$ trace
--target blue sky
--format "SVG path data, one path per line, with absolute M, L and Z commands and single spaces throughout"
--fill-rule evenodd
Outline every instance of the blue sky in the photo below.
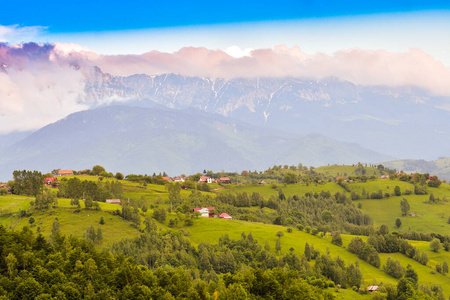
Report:
M 183 47 L 205 47 L 209 49 L 221 49 L 235 56 L 243 55 L 252 49 L 269 48 L 283 44 L 289 47 L 298 46 L 308 54 L 322 53 L 331 54 L 344 49 L 358 48 L 374 50 L 382 49 L 393 52 L 406 52 L 412 48 L 419 48 L 450 67 L 450 1 L 416 1 L 412 0 L 390 1 L 352 1 L 348 0 L 330 1 L 300 0 L 258 1 L 130 1 L 31 1 L 25 0 L 20 3 L 9 1 L 4 2 L 0 11 L 0 41 L 14 43 L 33 41 L 43 43 L 74 43 L 88 48 L 100 54 L 140 54 L 154 50 L 173 53 Z M 15 29 L 2 34 L 1 25 Z
M 404 12 L 416 12 L 426 10 L 433 10 L 450 9 L 450 1 L 351 1 L 347 0 L 333 1 L 323 1 L 305 0 L 299 1 L 287 0 L 269 1 L 265 0 L 253 1 L 147 1 L 143 0 L 135 1 L 91 1 L 87 0 L 73 1 L 32 1 L 26 0 L 19 3 L 12 1 L 3 1 L 0 16 L 0 21 L 2 25 L 18 24 L 22 26 L 46 26 L 51 33 L 90 32 L 158 28 L 181 26 L 218 24 L 261 21 L 288 20 L 311 18 L 318 18 Z

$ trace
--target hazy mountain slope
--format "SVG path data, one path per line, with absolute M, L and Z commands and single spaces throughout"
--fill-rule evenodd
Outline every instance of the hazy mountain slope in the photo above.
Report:
M 390 168 L 394 168 L 398 171 L 403 171 L 407 173 L 429 173 L 432 175 L 436 175 L 442 179 L 450 180 L 450 158 L 446 157 L 442 157 L 435 161 L 417 160 L 410 159 L 404 160 L 400 160 L 385 162 L 382 164 Z
M 392 158 L 363 148 L 356 145 L 339 142 L 317 134 L 300 138 L 294 135 L 248 124 L 221 116 L 191 109 L 179 110 L 158 107 L 148 108 L 117 106 L 109 106 L 73 114 L 34 133 L 0 153 L 0 178 L 10 178 L 13 169 L 37 169 L 47 172 L 55 168 L 70 169 L 85 169 L 99 163 L 112 172 L 121 171 L 127 173 L 149 173 L 165 171 L 173 175 L 183 173 L 195 173 L 205 169 L 222 170 L 264 169 L 274 164 L 292 164 L 319 165 L 334 163 L 377 162 Z
M 116 95 L 128 100 L 131 105 L 151 105 L 155 103 L 173 108 L 183 108 L 190 107 L 227 116 L 253 124 L 297 134 L 319 133 L 336 139 L 359 144 L 369 149 L 399 157 L 421 158 L 430 160 L 442 156 L 447 156 L 450 148 L 450 138 L 446 129 L 449 124 L 449 112 L 436 108 L 450 100 L 431 95 L 425 91 L 413 87 L 361 86 L 333 78 L 329 78 L 319 81 L 301 78 L 215 79 L 166 74 L 156 76 L 134 75 L 127 77 L 118 77 L 102 73 L 100 69 L 96 69 L 95 76 L 88 82 L 86 90 L 90 98 L 98 100 Z

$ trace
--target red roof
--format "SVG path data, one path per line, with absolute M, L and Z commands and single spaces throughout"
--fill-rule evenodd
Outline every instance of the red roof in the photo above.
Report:
M 219 218 L 231 218 L 231 216 L 227 215 L 229 214 L 223 213 L 219 215 Z
M 73 170 L 59 170 L 58 173 L 58 175 L 73 175 Z
M 170 178 L 171 177 L 161 177 L 165 180 L 168 181 Z
M 48 181 L 52 182 L 57 178 L 55 177 L 46 177 L 45 180 L 45 182 L 49 182 Z
M 201 176 L 199 180 L 199 182 L 207 182 L 207 180 L 211 177 L 205 176 Z
M 218 180 L 221 181 L 230 181 L 229 177 L 222 177 Z

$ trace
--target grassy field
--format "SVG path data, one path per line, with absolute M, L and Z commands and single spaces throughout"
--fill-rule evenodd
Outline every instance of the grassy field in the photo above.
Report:
M 46 237 L 50 236 L 53 222 L 57 217 L 60 224 L 61 233 L 68 236 L 71 235 L 82 238 L 87 228 L 92 225 L 96 228 L 102 228 L 103 240 L 102 245 L 107 245 L 125 238 L 133 237 L 138 235 L 139 231 L 128 222 L 119 217 L 104 211 L 82 210 L 76 213 L 75 209 L 67 208 L 57 208 L 55 209 L 34 212 L 32 216 L 35 220 L 34 226 L 30 227 L 29 221 L 30 217 L 25 217 L 19 220 L 14 227 L 16 230 L 20 230 L 24 226 L 28 226 L 32 231 L 36 232 L 38 227 L 40 228 L 40 232 Z M 101 217 L 104 217 L 105 224 L 100 226 L 99 222 Z
M 450 226 L 447 222 L 450 215 L 450 202 L 443 202 L 439 204 L 428 204 L 423 202 L 428 201 L 429 195 L 410 195 L 378 199 L 369 199 L 354 201 L 362 205 L 361 209 L 369 214 L 373 218 L 375 227 L 383 224 L 387 225 L 391 231 L 397 230 L 406 231 L 414 231 L 426 233 L 434 232 L 446 235 L 450 233 Z M 415 213 L 416 217 L 409 216 L 402 217 L 400 206 L 400 202 L 403 198 L 407 199 L 410 206 L 410 211 Z M 402 223 L 399 229 L 395 226 L 395 221 L 398 217 Z
M 75 213 L 75 207 L 70 205 L 70 199 L 58 199 L 58 207 L 54 209 L 33 212 L 32 216 L 35 220 L 34 226 L 30 226 L 29 221 L 29 217 L 20 218 L 17 213 L 19 209 L 26 210 L 30 208 L 30 201 L 34 201 L 34 197 L 30 197 L 9 195 L 0 196 L 0 209 L 3 213 L 0 216 L 0 224 L 14 229 L 19 230 L 24 226 L 29 226 L 32 231 L 36 232 L 38 226 L 42 234 L 47 237 L 50 235 L 53 222 L 56 216 L 61 226 L 61 232 L 66 235 L 73 235 L 79 237 L 83 237 L 84 233 L 88 227 L 92 226 L 102 228 L 104 241 L 104 245 L 120 240 L 124 238 L 138 235 L 138 230 L 130 225 L 130 223 L 117 216 L 113 216 L 110 212 L 120 208 L 120 206 L 106 203 L 99 203 L 101 211 L 87 210 L 82 209 L 79 213 Z M 105 219 L 105 224 L 100 226 L 99 222 L 101 217 Z M 81 207 L 84 208 L 84 204 L 81 200 Z
M 16 213 L 20 211 L 18 210 L 26 210 L 31 206 L 29 202 L 34 200 L 34 197 L 30 197 L 17 195 L 3 195 L 1 196 L 0 197 L 0 216 L 5 215 L 15 214 Z
M 316 172 L 335 177 L 340 176 L 351 176 L 357 175 L 355 171 L 357 167 L 356 165 L 352 166 L 353 165 L 331 165 L 329 166 L 324 166 L 315 168 Z M 364 167 L 366 171 L 366 176 L 368 176 L 375 175 L 379 177 L 381 175 L 380 171 L 376 168 L 370 167 Z
M 450 277 L 443 275 L 439 273 L 432 274 L 432 268 L 428 266 L 425 266 L 415 261 L 400 253 L 390 253 L 388 254 L 384 253 L 380 253 L 381 267 L 386 263 L 388 257 L 395 260 L 398 260 L 402 266 L 406 269 L 408 264 L 412 266 L 414 270 L 418 273 L 419 279 L 419 284 L 434 285 L 440 285 L 443 289 L 445 295 L 450 295 Z
M 216 191 L 216 192 L 221 193 L 241 193 L 245 192 L 250 195 L 254 192 L 257 192 L 262 195 L 266 199 L 272 196 L 277 196 L 278 194 L 277 189 L 281 188 L 285 196 L 294 196 L 292 195 L 304 196 L 308 192 L 315 193 L 319 193 L 322 191 L 328 191 L 332 194 L 335 194 L 337 192 L 346 192 L 342 187 L 335 183 L 326 183 L 324 184 L 289 184 L 291 185 L 278 184 L 276 189 L 271 186 L 270 184 L 266 185 L 259 185 L 255 184 L 249 185 L 234 185 L 224 186 L 224 188 Z
M 415 186 L 410 183 L 398 180 L 393 180 L 385 179 L 383 180 L 369 180 L 363 183 L 349 183 L 350 189 L 358 194 L 362 195 L 363 189 L 369 194 L 374 192 L 378 192 L 378 190 L 382 190 L 383 196 L 386 192 L 393 195 L 395 186 L 399 186 L 402 193 L 408 189 L 413 192 Z

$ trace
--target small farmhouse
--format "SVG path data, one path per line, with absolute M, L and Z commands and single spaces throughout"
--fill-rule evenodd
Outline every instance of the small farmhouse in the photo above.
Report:
M 58 176 L 68 176 L 73 175 L 73 170 L 59 170 L 58 172 Z
M 389 179 L 389 175 L 383 175 L 382 174 L 381 179 Z
M 223 213 L 219 215 L 219 218 L 231 220 L 234 219 L 232 217 L 225 213 Z
M 207 176 L 201 176 L 198 182 L 199 183 L 212 183 L 212 178 L 211 178 Z
M 373 292 L 378 290 L 378 286 L 369 286 L 368 289 L 369 292 Z
M 185 177 L 181 176 L 176 176 L 178 177 L 174 177 L 173 180 L 175 182 L 185 182 Z
M 205 207 L 203 208 L 194 208 L 193 210 L 194 212 L 197 211 L 201 213 L 200 217 L 215 217 L 214 210 L 216 209 L 213 207 Z
M 162 179 L 168 182 L 172 182 L 173 181 L 170 177 L 166 176 L 161 178 L 164 178 Z
M 53 181 L 57 179 L 56 177 L 47 177 L 44 179 L 44 183 L 48 186 L 49 186 L 51 185 Z
M 227 184 L 231 184 L 231 181 L 229 177 L 223 177 L 219 178 L 218 182 L 220 183 Z
M 262 180 L 259 184 L 260 185 L 267 185 L 268 183 L 266 181 Z
M 119 199 L 106 199 L 105 203 L 106 201 L 106 203 L 115 204 L 121 205 L 121 200 Z

